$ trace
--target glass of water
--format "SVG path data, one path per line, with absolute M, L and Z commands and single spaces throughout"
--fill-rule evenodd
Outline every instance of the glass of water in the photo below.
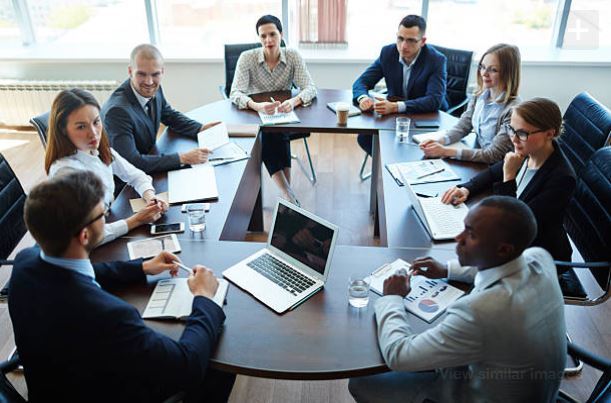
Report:
M 206 224 L 205 209 L 202 203 L 188 205 L 186 210 L 188 215 L 189 228 L 191 232 L 197 233 L 201 232 L 205 230 Z
M 396 137 L 402 142 L 409 140 L 409 136 L 411 121 L 411 119 L 406 117 L 397 117 L 395 123 L 396 121 Z
M 358 308 L 367 307 L 369 300 L 370 277 L 365 275 L 354 274 L 349 277 L 348 298 L 349 304 L 354 307 Z

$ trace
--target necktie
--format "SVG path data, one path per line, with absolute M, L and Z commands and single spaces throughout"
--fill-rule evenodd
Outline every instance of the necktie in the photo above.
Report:
M 149 118 L 154 122 L 155 121 L 154 106 L 154 98 L 151 98 L 147 103 L 147 109 Z

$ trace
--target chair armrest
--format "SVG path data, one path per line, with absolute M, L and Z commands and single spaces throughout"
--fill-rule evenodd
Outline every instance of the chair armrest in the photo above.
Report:
M 225 90 L 225 85 L 219 85 L 218 89 L 221 94 L 223 98 L 224 99 L 228 99 L 228 95 L 227 97 Z
M 611 264 L 610 262 L 576 262 L 558 261 L 554 261 L 555 265 L 560 267 L 577 268 L 608 268 Z
M 14 265 L 14 260 L 10 260 L 0 259 L 0 267 L 6 265 L 10 266 Z
M 611 370 L 611 360 L 605 357 L 598 356 L 587 350 L 573 343 L 568 343 L 567 348 L 569 355 L 579 359 L 589 365 L 601 371 L 607 371 Z
M 9 372 L 13 371 L 18 368 L 21 363 L 19 358 L 18 356 L 14 356 L 12 357 L 6 361 L 0 362 L 0 372 L 3 374 L 9 373 Z

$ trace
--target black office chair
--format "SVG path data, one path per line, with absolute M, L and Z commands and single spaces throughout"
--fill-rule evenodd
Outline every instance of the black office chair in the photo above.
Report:
M 575 97 L 571 102 L 564 115 L 564 133 L 558 140 L 562 150 L 569 160 L 578 175 L 596 150 L 610 144 L 611 136 L 611 111 L 586 92 L 582 92 Z
M 611 362 L 608 358 L 597 356 L 590 352 L 576 345 L 569 343 L 568 346 L 568 354 L 579 359 L 580 360 L 602 372 L 602 374 L 589 397 L 587 403 L 604 403 L 611 401 Z M 558 394 L 557 403 L 578 403 L 579 401 L 560 389 Z
M 6 374 L 10 373 L 18 368 L 20 363 L 18 355 L 15 354 L 12 358 L 6 361 L 0 362 L 0 403 L 25 403 L 26 401 L 15 389 L 11 383 L 6 376 Z
M 473 52 L 442 47 L 433 45 L 434 48 L 446 56 L 447 60 L 446 70 L 447 74 L 446 99 L 448 100 L 449 108 L 446 112 L 454 116 L 459 117 L 464 111 L 469 100 L 467 93 L 467 89 L 472 59 Z M 369 156 L 366 152 L 358 175 L 363 182 L 371 176 L 371 172 L 365 173 L 366 164 Z
M 256 48 L 261 47 L 261 43 L 247 43 L 243 44 L 226 44 L 224 48 L 225 56 L 225 85 L 219 86 L 219 90 L 224 98 L 228 98 L 230 93 L 235 73 L 237 62 L 242 52 Z M 310 137 L 310 133 L 289 133 L 289 137 L 290 141 L 301 139 L 303 140 L 309 167 L 310 173 L 308 174 L 301 161 L 295 154 L 291 154 L 291 158 L 296 160 L 304 172 L 309 181 L 313 184 L 317 182 L 316 173 L 313 164 L 307 138 Z M 284 42 L 282 39 L 281 47 L 286 47 Z
M 0 238 L 0 267 L 6 265 L 13 265 L 13 260 L 6 260 L 27 231 L 23 217 L 23 213 L 26 196 L 24 191 L 14 172 L 2 154 L 0 154 L 0 230 L 2 234 Z M 0 292 L 0 301 L 6 300 L 8 293 L 8 284 Z
M 49 116 L 50 112 L 47 112 L 40 115 L 34 117 L 30 119 L 30 123 L 36 130 L 43 146 L 46 150 L 47 142 L 47 134 L 49 122 Z

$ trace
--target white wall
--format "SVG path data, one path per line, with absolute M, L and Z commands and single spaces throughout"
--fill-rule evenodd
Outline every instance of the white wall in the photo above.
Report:
M 585 90 L 611 109 L 611 67 L 602 65 L 557 64 L 553 65 L 533 64 L 524 64 L 521 91 L 522 98 L 526 99 L 536 96 L 544 96 L 555 100 L 564 111 L 574 96 L 580 92 Z M 166 95 L 173 106 L 180 110 L 189 110 L 210 102 L 222 99 L 217 87 L 224 82 L 224 66 L 222 61 L 198 62 L 178 62 L 168 61 L 166 65 L 166 73 L 163 83 Z M 44 80 L 112 79 L 122 81 L 127 77 L 126 62 L 46 62 L 4 61 L 0 60 L 0 79 Z M 312 77 L 319 88 L 340 88 L 349 89 L 355 77 L 366 68 L 367 63 L 345 63 L 312 62 L 308 64 Z

